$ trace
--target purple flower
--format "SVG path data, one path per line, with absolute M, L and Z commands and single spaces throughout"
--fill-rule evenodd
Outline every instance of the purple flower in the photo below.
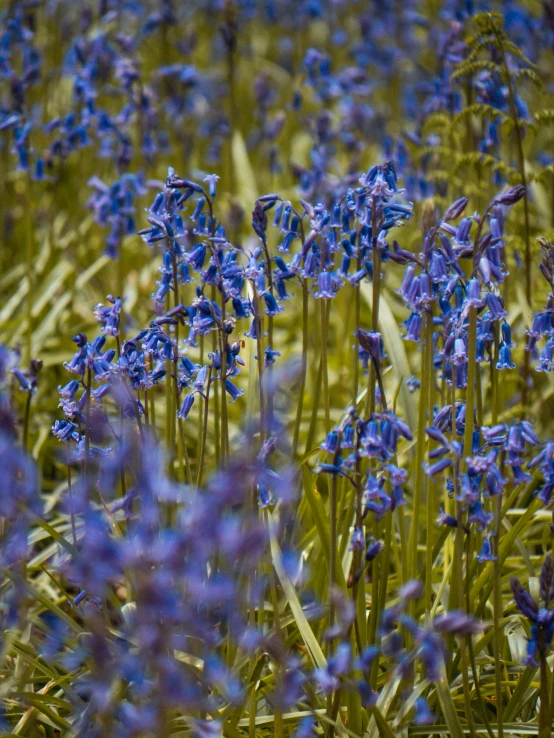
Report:
M 492 546 L 490 540 L 493 535 L 489 533 L 483 541 L 482 547 L 480 553 L 475 558 L 481 563 L 489 562 L 493 562 L 497 560 L 497 556 L 493 554 L 492 550 Z
M 194 403 L 194 394 L 190 393 L 192 394 L 186 395 L 177 414 L 179 418 L 186 419 L 190 412 Z
M 430 725 L 434 723 L 435 717 L 431 711 L 427 701 L 424 697 L 418 697 L 415 703 L 415 707 L 414 724 L 420 726 Z

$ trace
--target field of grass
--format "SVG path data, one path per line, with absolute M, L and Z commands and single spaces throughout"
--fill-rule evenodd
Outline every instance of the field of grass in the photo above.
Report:
M 554 722 L 554 429 L 554 4 L 549 0 L 264 0 L 5 0 L 0 6 L 0 723 L 0 736 L 58 738 L 299 738 L 518 737 L 551 738 Z

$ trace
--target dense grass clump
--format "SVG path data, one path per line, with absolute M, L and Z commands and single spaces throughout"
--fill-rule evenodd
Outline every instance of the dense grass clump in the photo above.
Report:
M 554 349 L 554 6 L 549 2 L 376 1 L 124 0 L 11 0 L 0 9 L 0 562 L 0 734 L 49 738 L 196 738 L 462 736 L 552 736 L 554 721 L 554 433 L 552 428 Z

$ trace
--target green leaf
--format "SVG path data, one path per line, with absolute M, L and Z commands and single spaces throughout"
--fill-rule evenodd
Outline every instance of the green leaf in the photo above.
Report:
M 299 600 L 294 587 L 284 568 L 281 549 L 275 535 L 275 525 L 272 513 L 267 510 L 267 516 L 269 524 L 270 544 L 273 565 L 282 587 L 287 601 L 294 617 L 297 626 L 307 648 L 314 666 L 318 668 L 325 668 L 327 662 L 319 643 L 306 617 Z
M 450 688 L 447 682 L 444 668 L 440 678 L 436 684 L 436 688 L 437 694 L 443 715 L 449 729 L 449 734 L 450 738 L 464 738 L 464 731 L 462 727 L 452 699 Z

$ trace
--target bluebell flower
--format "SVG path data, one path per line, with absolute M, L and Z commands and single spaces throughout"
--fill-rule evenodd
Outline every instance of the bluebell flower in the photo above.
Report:
M 430 465 L 426 463 L 424 466 L 426 473 L 434 480 L 435 475 L 440 473 L 448 468 L 453 465 L 452 459 L 447 458 L 443 458 L 438 461 Z
M 278 304 L 273 295 L 269 292 L 265 292 L 262 296 L 266 304 L 265 313 L 270 316 L 275 316 L 284 311 L 284 308 Z
M 413 721 L 415 725 L 421 726 L 434 724 L 435 716 L 431 711 L 427 700 L 423 697 L 417 697 L 415 704 L 415 712 Z
M 269 345 L 264 351 L 264 363 L 266 369 L 271 365 L 275 363 L 277 357 L 281 356 L 281 353 L 272 349 Z
M 194 403 L 194 393 L 190 393 L 192 394 L 186 395 L 177 414 L 179 418 L 186 419 L 190 412 Z
M 490 540 L 493 534 L 489 533 L 483 541 L 482 547 L 480 553 L 476 555 L 476 559 L 481 563 L 490 562 L 496 561 L 498 557 L 492 553 L 492 546 Z
M 235 402 L 240 396 L 244 394 L 244 390 L 238 388 L 228 379 L 226 379 L 225 384 L 226 392 L 231 396 L 231 402 Z
M 441 509 L 437 518 L 437 525 L 446 525 L 450 527 L 458 527 L 458 521 L 455 517 L 444 512 L 441 507 Z

